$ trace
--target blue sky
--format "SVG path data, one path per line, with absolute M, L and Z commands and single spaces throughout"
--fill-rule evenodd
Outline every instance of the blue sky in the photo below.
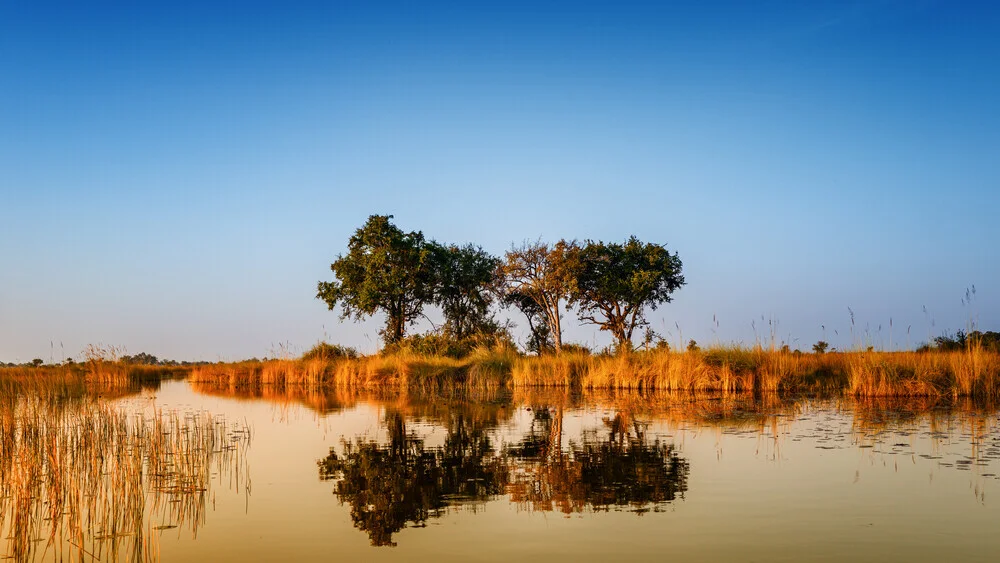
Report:
M 89 343 L 105 343 L 176 359 L 236 359 L 304 349 L 322 337 L 374 351 L 380 322 L 343 323 L 314 297 L 316 281 L 330 278 L 329 265 L 369 214 L 390 213 L 400 227 L 446 242 L 474 242 L 497 254 L 525 239 L 623 239 L 632 234 L 680 252 L 689 284 L 649 318 L 670 339 L 751 343 L 775 321 L 777 337 L 805 350 L 821 337 L 838 346 L 851 345 L 849 307 L 856 313 L 855 341 L 867 326 L 874 343 L 896 347 L 977 322 L 983 329 L 1000 329 L 997 252 L 1000 166 L 1000 11 L 988 2 L 912 2 L 496 3 L 297 3 L 165 3 L 159 4 L 2 2 L 0 12 L 0 361 L 75 356 Z M 610 339 L 570 315 L 566 339 L 604 346 Z M 973 283 L 977 291 L 970 305 L 961 301 Z

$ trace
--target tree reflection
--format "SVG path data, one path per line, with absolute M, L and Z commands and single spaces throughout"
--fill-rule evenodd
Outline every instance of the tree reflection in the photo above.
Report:
M 451 506 L 475 507 L 479 503 L 506 492 L 513 501 L 536 510 L 558 510 L 565 513 L 626 507 L 637 512 L 659 509 L 685 492 L 689 467 L 672 446 L 646 437 L 641 425 L 623 413 L 605 421 L 605 429 L 584 432 L 580 441 L 563 446 L 562 410 L 536 409 L 530 431 L 514 445 L 495 449 L 488 435 L 495 425 L 453 410 L 439 420 L 448 432 L 442 447 L 428 447 L 416 434 L 407 431 L 405 418 L 400 412 L 389 411 L 384 422 L 389 434 L 386 443 L 364 440 L 343 441 L 340 453 L 333 447 L 327 457 L 319 462 L 320 478 L 335 480 L 334 492 L 342 503 L 349 504 L 354 525 L 368 534 L 373 546 L 395 545 L 391 536 L 408 525 L 424 526 L 429 519 L 441 516 Z
M 391 412 L 385 419 L 389 434 L 388 444 L 382 445 L 372 441 L 343 441 L 343 452 L 339 455 L 333 448 L 325 459 L 320 461 L 320 478 L 336 480 L 335 494 L 351 507 L 351 517 L 356 527 L 369 535 L 372 545 L 378 546 L 393 545 L 392 536 L 411 522 L 421 527 L 430 518 L 440 516 L 448 506 L 484 500 L 502 492 L 506 477 L 506 471 L 484 432 L 459 415 L 450 423 L 444 446 L 440 448 L 427 448 L 422 440 L 407 432 L 403 415 Z
M 527 505 L 534 510 L 558 510 L 567 514 L 581 511 L 588 507 L 598 511 L 627 506 L 638 513 L 658 509 L 686 492 L 689 465 L 670 444 L 664 444 L 657 439 L 650 442 L 639 424 L 622 412 L 605 421 L 606 433 L 599 431 L 584 432 L 581 443 L 570 442 L 568 447 L 562 447 L 562 414 L 560 409 L 554 416 L 546 410 L 536 411 L 535 420 L 528 435 L 515 446 L 505 450 L 504 455 L 516 469 L 511 473 L 508 488 L 512 501 Z

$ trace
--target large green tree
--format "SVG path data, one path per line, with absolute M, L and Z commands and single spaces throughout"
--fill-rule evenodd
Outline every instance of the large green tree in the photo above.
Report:
M 433 270 L 432 249 L 420 231 L 405 233 L 391 222 L 392 215 L 371 215 L 367 221 L 350 239 L 347 255 L 341 255 L 330 265 L 336 279 L 330 282 L 322 281 L 318 283 L 317 298 L 326 302 L 331 311 L 340 304 L 343 318 L 361 319 L 379 312 L 386 314 L 386 325 L 382 332 L 383 339 L 388 344 L 400 341 L 404 336 L 407 325 L 412 324 L 422 313 L 423 307 L 433 299 Z
M 471 244 L 460 246 L 431 243 L 434 283 L 434 303 L 440 307 L 445 319 L 445 334 L 460 340 L 475 334 L 495 332 L 497 326 L 490 309 L 493 302 L 496 273 L 500 260 L 479 247 Z
M 671 253 L 663 245 L 641 242 L 633 235 L 624 244 L 587 241 L 582 245 L 573 245 L 567 254 L 566 267 L 570 277 L 569 303 L 578 308 L 580 319 L 612 334 L 620 351 L 631 351 L 634 328 L 648 325 L 645 315 L 647 309 L 654 310 L 660 305 L 672 301 L 672 293 L 686 283 L 682 274 L 682 263 L 677 253 Z

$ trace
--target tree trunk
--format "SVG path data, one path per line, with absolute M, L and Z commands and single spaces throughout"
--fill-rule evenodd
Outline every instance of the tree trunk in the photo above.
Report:
M 560 353 L 562 348 L 561 329 L 561 321 L 559 311 L 558 298 L 554 304 L 553 308 L 554 312 L 554 315 L 551 314 L 553 311 L 551 311 L 549 316 L 552 325 L 553 339 L 556 353 Z
M 404 315 L 402 306 L 394 306 L 387 312 L 388 316 L 387 323 L 387 329 L 385 334 L 386 344 L 391 344 L 399 342 L 403 339 L 406 320 Z

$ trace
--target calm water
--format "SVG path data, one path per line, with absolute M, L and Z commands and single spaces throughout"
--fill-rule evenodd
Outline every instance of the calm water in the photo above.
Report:
M 685 561 L 995 560 L 1000 552 L 1000 480 L 1000 436 L 997 411 L 963 404 L 873 402 L 622 395 L 573 396 L 561 391 L 468 398 L 290 392 L 267 389 L 239 393 L 177 381 L 115 402 L 118 408 L 138 412 L 205 413 L 253 431 L 238 459 L 215 465 L 195 511 L 151 510 L 144 525 L 155 531 L 159 558 L 165 561 L 330 560 L 516 560 L 528 557 L 548 561 L 675 559 Z

